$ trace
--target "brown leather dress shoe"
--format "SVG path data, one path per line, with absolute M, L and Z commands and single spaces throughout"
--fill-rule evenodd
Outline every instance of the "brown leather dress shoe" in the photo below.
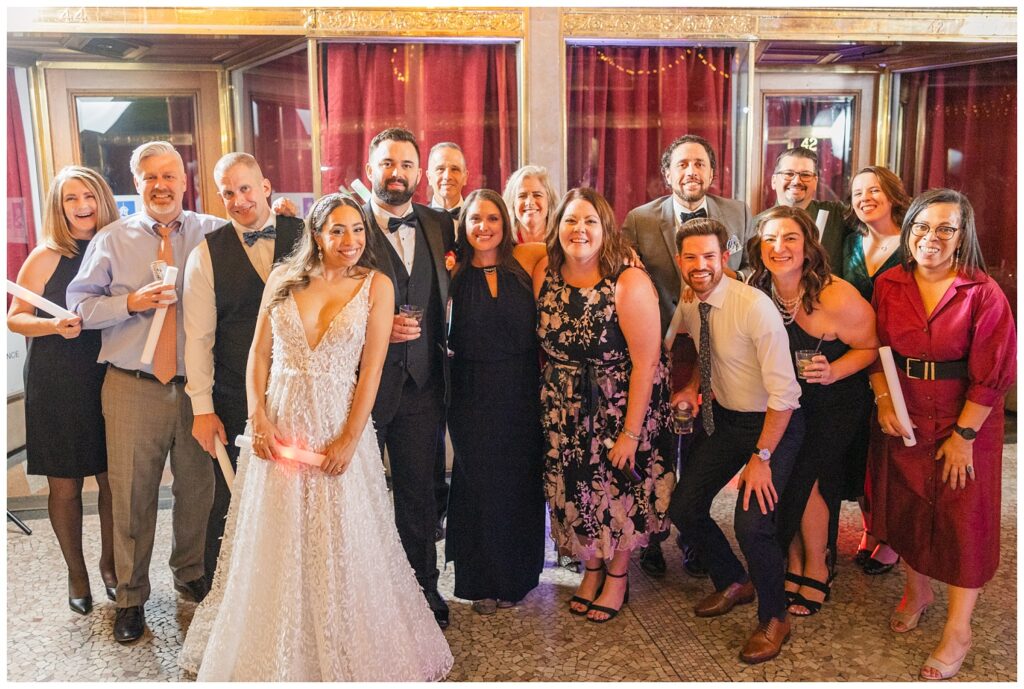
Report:
M 783 645 L 790 638 L 791 626 L 788 617 L 784 620 L 773 618 L 766 623 L 760 623 L 746 643 L 740 654 L 740 659 L 746 663 L 755 664 L 770 660 L 779 654 Z
M 751 581 L 744 584 L 734 583 L 723 590 L 712 593 L 697 604 L 694 608 L 695 614 L 699 617 L 710 617 L 722 615 L 728 612 L 737 605 L 751 603 L 755 598 L 755 590 Z

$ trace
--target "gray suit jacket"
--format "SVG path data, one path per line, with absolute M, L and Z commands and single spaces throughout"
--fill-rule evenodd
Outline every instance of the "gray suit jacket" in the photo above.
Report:
M 668 195 L 657 199 L 632 210 L 626 216 L 623 227 L 623 233 L 636 250 L 652 279 L 658 292 L 663 335 L 668 326 L 677 304 L 681 287 L 681 276 L 676 259 L 675 237 L 678 221 L 674 216 L 672 196 Z M 731 237 L 735 237 L 743 248 L 752 232 L 751 216 L 748 206 L 742 201 L 707 195 L 707 205 L 709 217 L 720 221 L 726 226 Z M 730 256 L 727 266 L 736 271 L 747 262 L 742 250 Z

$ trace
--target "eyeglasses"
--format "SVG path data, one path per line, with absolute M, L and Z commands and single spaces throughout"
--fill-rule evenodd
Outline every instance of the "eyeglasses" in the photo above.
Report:
M 928 223 L 914 223 L 909 227 L 912 234 L 918 237 L 925 237 L 930 231 L 934 231 L 935 235 L 940 239 L 946 241 L 951 239 L 960 228 L 943 225 L 934 228 L 927 224 Z
M 781 176 L 788 183 L 798 176 L 802 182 L 808 182 L 817 177 L 817 173 L 805 171 L 797 172 L 790 170 L 775 171 L 773 174 Z

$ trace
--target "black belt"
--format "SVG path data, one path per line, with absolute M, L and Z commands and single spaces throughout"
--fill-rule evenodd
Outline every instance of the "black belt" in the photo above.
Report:
M 138 379 L 144 379 L 151 380 L 162 383 L 158 378 L 151 374 L 140 370 L 133 370 L 125 369 L 109 364 L 110 367 L 121 372 L 132 376 Z M 184 384 L 186 380 L 185 376 L 175 376 L 168 381 L 169 384 Z
M 895 362 L 908 378 L 926 380 L 936 380 L 966 378 L 968 374 L 968 360 L 961 360 L 940 362 L 930 361 L 904 356 L 893 350 L 893 355 Z

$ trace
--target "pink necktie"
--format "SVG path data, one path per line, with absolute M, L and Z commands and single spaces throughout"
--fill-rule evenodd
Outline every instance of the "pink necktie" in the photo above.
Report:
M 177 367 L 176 346 L 176 304 L 171 304 L 168 308 L 158 340 L 153 359 L 153 374 L 161 383 L 166 384 L 175 376 Z M 166 262 L 167 266 L 174 266 L 173 249 L 170 238 L 171 233 L 181 226 L 178 220 L 166 225 L 159 223 L 154 224 L 154 230 L 160 234 L 161 238 L 158 259 Z

